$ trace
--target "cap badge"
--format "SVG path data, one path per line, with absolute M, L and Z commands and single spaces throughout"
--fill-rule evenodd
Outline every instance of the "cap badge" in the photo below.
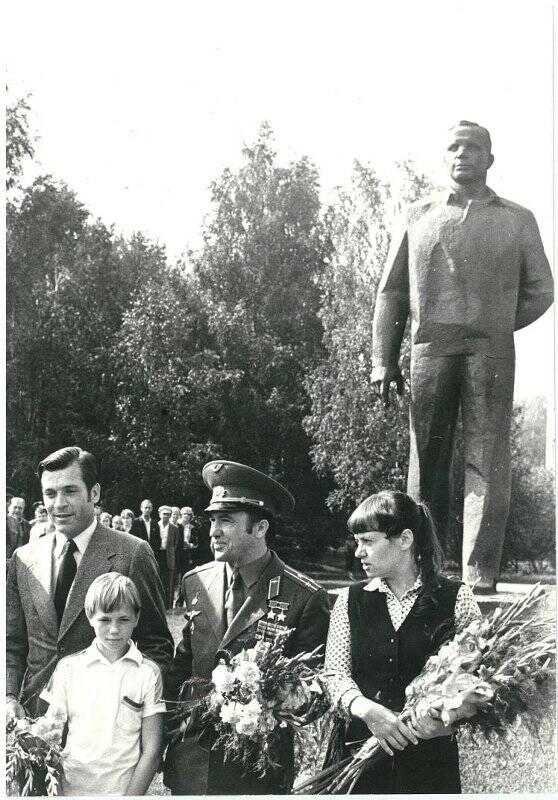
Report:
M 223 466 L 223 464 L 218 462 L 218 463 L 213 464 L 212 468 L 214 472 L 218 472 Z
M 227 494 L 227 490 L 222 486 L 218 486 L 214 488 L 213 495 L 214 498 L 218 498 L 225 497 Z

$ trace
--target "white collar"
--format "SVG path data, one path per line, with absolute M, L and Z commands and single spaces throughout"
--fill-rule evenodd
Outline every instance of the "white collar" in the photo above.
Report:
M 95 638 L 89 647 L 84 650 L 85 660 L 85 665 L 87 666 L 98 661 L 108 664 L 111 664 L 99 648 L 97 642 L 97 638 Z M 132 660 L 140 666 L 143 660 L 143 656 L 131 639 L 128 642 L 128 649 L 117 661 L 112 663 L 117 663 L 125 659 Z
M 95 518 L 93 521 L 86 529 L 76 536 L 73 539 L 81 555 L 83 556 L 97 525 L 97 521 Z M 57 531 L 55 533 L 55 541 L 54 552 L 57 557 L 61 555 L 68 538 Z
M 387 583 L 383 578 L 377 577 L 371 580 L 364 588 L 365 591 L 378 591 L 395 597 L 395 596 Z M 399 602 L 407 595 L 414 592 L 418 592 L 422 585 L 422 581 L 420 575 L 419 575 L 411 588 L 406 591 L 399 600 Z

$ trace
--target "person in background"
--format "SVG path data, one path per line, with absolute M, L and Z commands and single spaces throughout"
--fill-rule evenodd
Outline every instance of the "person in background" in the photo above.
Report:
M 197 548 L 197 533 L 194 529 L 194 519 L 193 508 L 186 506 L 180 509 L 180 520 L 178 525 L 180 541 L 179 545 L 178 570 L 177 585 L 178 583 L 178 594 L 176 602 L 177 607 L 183 606 L 183 598 L 181 592 L 181 587 L 182 577 L 194 566 L 193 559 L 193 554 Z
M 160 519 L 159 524 L 160 548 L 158 562 L 162 581 L 165 592 L 167 607 L 169 609 L 173 607 L 174 599 L 174 593 L 176 581 L 180 539 L 179 530 L 170 520 L 172 513 L 172 508 L 167 505 L 161 505 L 158 510 Z
M 121 516 L 117 514 L 116 514 L 112 516 L 111 524 L 112 522 L 111 527 L 115 530 L 119 531 L 123 531 L 123 525 Z
M 122 530 L 130 534 L 134 520 L 134 515 L 132 509 L 123 509 L 120 515 L 122 522 Z
M 54 523 L 48 518 L 48 514 L 44 505 L 39 505 L 35 510 L 35 523 L 31 528 L 29 541 L 32 541 L 53 532 L 55 529 Z
M 132 526 L 131 533 L 149 543 L 155 555 L 157 562 L 159 561 L 160 541 L 159 526 L 157 521 L 152 518 L 153 505 L 151 499 L 144 499 L 141 504 L 140 509 L 140 516 L 135 519 Z
M 48 685 L 40 695 L 49 705 L 49 711 L 67 721 L 67 735 L 62 755 L 62 789 L 64 795 L 145 795 L 157 768 L 162 750 L 163 716 L 166 704 L 162 701 L 162 676 L 157 664 L 143 655 L 131 639 L 141 614 L 141 601 L 137 588 L 131 579 L 116 572 L 102 574 L 92 582 L 85 597 L 84 606 L 86 617 L 95 633 L 95 639 L 87 648 L 60 661 Z
M 25 504 L 25 500 L 21 497 L 15 496 L 11 498 L 8 508 L 8 512 L 6 528 L 6 559 L 9 560 L 17 548 L 22 546 L 29 541 L 30 530 L 31 526 L 24 518 Z
M 100 516 L 100 520 L 99 520 L 101 524 L 108 528 L 112 527 L 112 518 L 109 512 L 102 512 Z
M 36 501 L 32 505 L 34 517 L 30 522 L 30 526 L 33 527 L 36 523 L 41 522 L 45 522 L 47 519 L 47 513 L 42 501 Z

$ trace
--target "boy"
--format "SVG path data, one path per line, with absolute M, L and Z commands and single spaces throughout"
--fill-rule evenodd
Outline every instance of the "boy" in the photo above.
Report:
M 97 635 L 89 648 L 61 660 L 41 697 L 50 704 L 49 713 L 64 714 L 68 724 L 68 736 L 62 755 L 64 771 L 62 794 L 69 795 L 144 795 L 158 766 L 162 743 L 162 722 L 165 706 L 162 700 L 162 679 L 158 666 L 142 655 L 130 638 L 139 618 L 141 608 L 138 590 L 132 580 L 122 574 L 111 572 L 101 575 L 93 581 L 86 595 L 84 607 L 88 620 Z

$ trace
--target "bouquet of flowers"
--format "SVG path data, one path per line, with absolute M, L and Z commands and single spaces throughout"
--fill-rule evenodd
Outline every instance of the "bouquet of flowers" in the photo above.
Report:
M 282 729 L 306 725 L 321 716 L 330 705 L 319 666 L 321 645 L 310 653 L 302 653 L 290 658 L 283 654 L 284 642 L 290 631 L 278 635 L 273 642 L 260 641 L 254 648 L 242 651 L 233 657 L 222 650 L 220 661 L 214 669 L 210 682 L 194 679 L 185 682 L 181 688 L 180 699 L 171 715 L 178 728 L 174 738 L 182 738 L 193 729 L 205 730 L 213 741 L 213 747 L 222 749 L 225 759 L 234 759 L 260 776 L 268 769 L 280 766 L 275 757 L 281 750 Z M 188 694 L 198 695 L 190 700 Z
M 6 767 L 7 793 L 13 796 L 42 795 L 46 794 L 50 796 L 57 795 L 62 774 L 61 751 L 61 740 L 65 720 L 57 714 L 48 714 L 34 720 L 26 718 L 17 720 L 9 719 L 6 725 Z
M 468 725 L 472 730 L 488 735 L 492 732 L 503 734 L 521 717 L 523 723 L 535 730 L 548 707 L 540 691 L 540 686 L 554 671 L 556 644 L 553 620 L 534 617 L 532 612 L 546 594 L 538 584 L 526 596 L 518 598 L 506 609 L 499 607 L 485 620 L 477 619 L 467 625 L 428 659 L 422 671 L 406 688 L 406 703 L 402 713 L 403 719 L 422 718 L 436 710 L 445 724 Z M 386 755 L 372 734 L 355 754 L 323 770 L 317 775 L 297 787 L 297 792 L 313 794 L 350 793 L 363 772 Z M 452 719 L 464 702 L 481 701 L 473 718 Z

